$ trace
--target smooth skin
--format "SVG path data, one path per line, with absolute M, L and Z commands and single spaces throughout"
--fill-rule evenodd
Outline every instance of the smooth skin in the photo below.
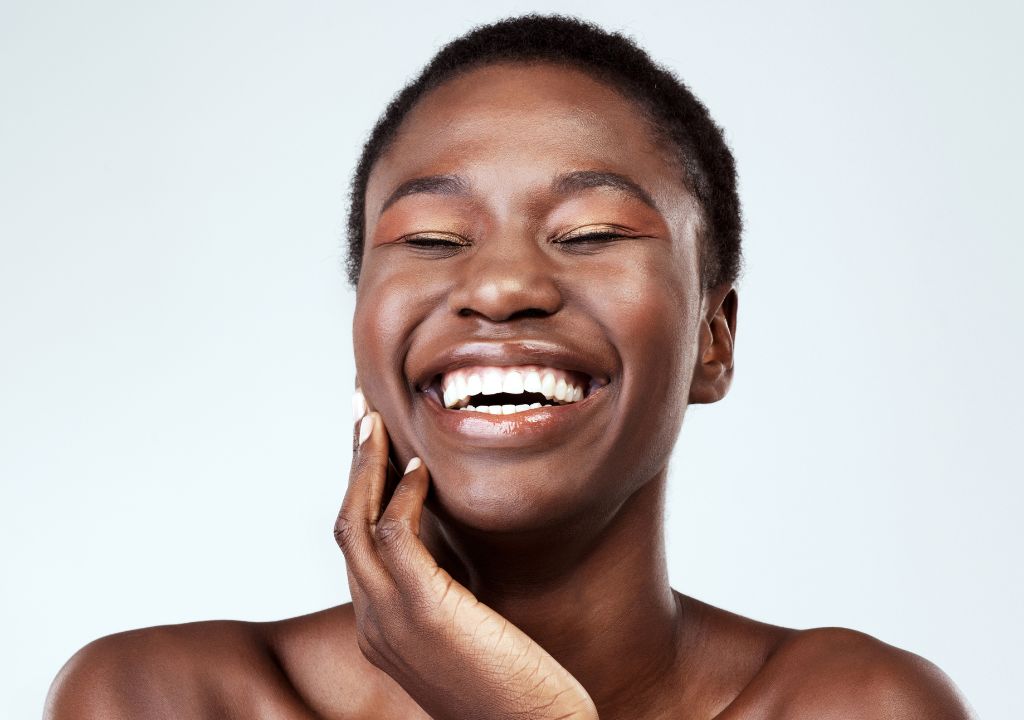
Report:
M 746 619 L 678 593 L 668 583 L 662 523 L 668 460 L 688 405 L 724 398 L 733 374 L 738 294 L 728 285 L 702 292 L 698 276 L 700 211 L 676 167 L 630 100 L 579 70 L 543 63 L 514 63 L 476 69 L 433 89 L 407 117 L 395 142 L 372 170 L 366 193 L 366 242 L 353 327 L 360 400 L 352 471 L 334 534 L 345 556 L 353 603 L 273 623 L 209 622 L 143 629 L 101 638 L 79 651 L 58 674 L 47 703 L 46 718 L 454 718 L 786 720 L 835 718 L 960 720 L 973 717 L 953 683 L 928 661 L 853 630 L 826 628 L 798 631 Z M 558 352 L 606 383 L 574 411 L 579 422 L 524 443 L 455 436 L 441 428 L 427 387 L 453 346 L 519 357 Z M 457 175 L 454 182 L 393 198 L 395 190 L 414 178 Z M 579 171 L 627 177 L 642 193 L 615 184 L 570 182 Z

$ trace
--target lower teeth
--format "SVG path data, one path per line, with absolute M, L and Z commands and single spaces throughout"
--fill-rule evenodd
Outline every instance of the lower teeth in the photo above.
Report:
M 470 405 L 459 409 L 465 411 L 469 411 L 499 415 L 505 415 L 512 414 L 542 407 L 552 407 L 555 403 L 544 403 L 536 402 L 531 404 L 509 405 L 488 405 L 474 406 Z

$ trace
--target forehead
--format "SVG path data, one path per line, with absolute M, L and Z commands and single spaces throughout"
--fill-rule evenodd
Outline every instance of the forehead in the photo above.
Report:
M 639 105 L 615 89 L 577 68 L 539 62 L 493 64 L 461 74 L 427 93 L 410 112 L 401 125 L 394 141 L 374 166 L 368 180 L 366 196 L 366 219 L 371 225 L 387 195 L 401 183 L 417 177 L 440 174 L 457 174 L 466 178 L 483 194 L 528 194 L 531 188 L 545 188 L 557 174 L 578 170 L 602 170 L 620 173 L 638 182 L 665 211 L 691 198 L 682 183 L 677 159 L 656 138 Z

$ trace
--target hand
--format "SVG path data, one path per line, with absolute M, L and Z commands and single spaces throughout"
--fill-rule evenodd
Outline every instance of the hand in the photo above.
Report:
M 348 488 L 333 532 L 345 556 L 356 619 L 359 647 L 369 661 L 393 677 L 426 712 L 437 720 L 485 719 L 490 720 L 597 720 L 597 709 L 582 685 L 526 634 L 474 597 L 471 592 L 437 564 L 419 537 L 420 516 L 430 483 L 427 468 L 414 457 L 382 512 L 389 470 L 389 440 L 379 414 L 371 412 L 361 419 Z

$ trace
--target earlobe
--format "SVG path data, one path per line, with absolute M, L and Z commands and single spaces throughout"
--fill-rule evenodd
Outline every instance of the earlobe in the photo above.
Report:
M 738 296 L 736 290 L 729 283 L 709 291 L 706 297 L 706 311 L 700 322 L 698 356 L 691 382 L 689 404 L 704 404 L 716 402 L 726 395 L 730 386 L 733 372 Z

